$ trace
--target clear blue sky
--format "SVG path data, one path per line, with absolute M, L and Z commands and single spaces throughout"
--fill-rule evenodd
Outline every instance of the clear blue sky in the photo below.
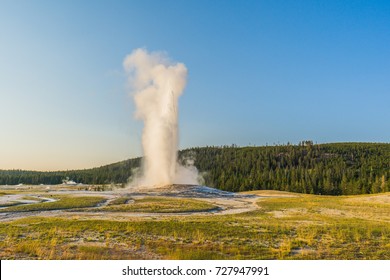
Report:
M 173 60 L 184 63 L 189 71 L 188 85 L 180 101 L 180 148 L 210 145 L 260 145 L 293 142 L 310 139 L 317 143 L 351 141 L 390 142 L 390 1 L 199 1 L 38 1 L 0 0 L 0 169 L 17 169 L 50 170 L 94 167 L 141 155 L 141 124 L 133 118 L 133 102 L 126 92 L 122 61 L 135 48 L 144 47 L 151 51 L 166 51 Z

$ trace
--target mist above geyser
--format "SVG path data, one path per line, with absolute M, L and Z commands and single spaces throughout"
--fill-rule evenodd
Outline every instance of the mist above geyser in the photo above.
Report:
M 143 160 L 141 168 L 138 172 L 133 172 L 133 176 L 130 179 L 130 186 L 155 187 L 173 184 L 198 184 L 198 173 L 195 167 L 189 162 L 184 165 L 179 164 L 177 159 L 178 141 L 178 100 L 186 85 L 187 73 L 187 67 L 182 63 L 172 62 L 165 53 L 157 52 L 149 52 L 144 49 L 136 49 L 126 57 L 123 63 L 127 75 L 130 88 L 130 93 L 134 99 L 136 108 L 135 117 L 143 121 L 144 124 L 142 136 Z

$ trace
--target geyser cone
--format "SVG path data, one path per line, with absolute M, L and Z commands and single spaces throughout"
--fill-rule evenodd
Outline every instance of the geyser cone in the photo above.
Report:
M 170 184 L 166 185 L 161 185 L 157 188 L 144 187 L 140 186 L 132 189 L 137 194 L 147 195 L 156 196 L 154 195 L 163 196 L 185 197 L 204 198 L 218 198 L 249 197 L 253 197 L 250 195 L 243 195 L 225 191 L 220 190 L 206 186 L 185 184 Z

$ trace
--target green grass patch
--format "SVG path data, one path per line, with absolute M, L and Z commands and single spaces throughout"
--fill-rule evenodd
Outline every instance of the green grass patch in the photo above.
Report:
M 9 201 L 11 202 L 0 203 L 0 207 L 9 207 L 19 205 L 24 204 L 24 203 L 17 201 Z
M 20 199 L 22 200 L 28 200 L 40 202 L 45 201 L 45 199 L 43 198 L 38 197 L 34 196 L 25 196 Z
M 130 200 L 132 200 L 128 197 L 120 197 L 115 199 L 111 201 L 110 201 L 108 205 L 118 205 L 125 204 Z
M 192 212 L 209 211 L 218 209 L 218 207 L 210 203 L 193 199 L 176 198 L 148 197 L 149 198 L 135 199 L 132 203 L 116 205 L 111 205 L 104 207 L 96 209 L 96 211 L 124 212 L 136 212 L 159 213 L 171 213 L 188 212 Z
M 59 200 L 52 202 L 46 202 L 30 204 L 26 204 L 9 207 L 0 210 L 0 212 L 17 212 L 40 211 L 46 211 L 53 210 L 70 209 L 91 207 L 97 206 L 99 203 L 103 203 L 106 199 L 102 197 L 86 196 L 75 197 L 71 196 L 54 196 Z

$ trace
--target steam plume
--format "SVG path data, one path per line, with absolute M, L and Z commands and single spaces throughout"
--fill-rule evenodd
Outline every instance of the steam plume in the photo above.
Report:
M 136 107 L 135 117 L 142 120 L 144 124 L 142 139 L 142 143 L 144 155 L 144 160 L 141 173 L 131 179 L 133 179 L 132 185 L 145 186 L 158 186 L 170 184 L 197 184 L 197 171 L 195 167 L 190 165 L 186 166 L 179 165 L 177 161 L 178 137 L 178 98 L 182 94 L 186 84 L 187 70 L 183 63 L 173 63 L 165 54 L 158 52 L 149 53 L 144 49 L 136 49 L 126 57 L 123 63 L 125 71 L 128 75 L 128 79 Z

